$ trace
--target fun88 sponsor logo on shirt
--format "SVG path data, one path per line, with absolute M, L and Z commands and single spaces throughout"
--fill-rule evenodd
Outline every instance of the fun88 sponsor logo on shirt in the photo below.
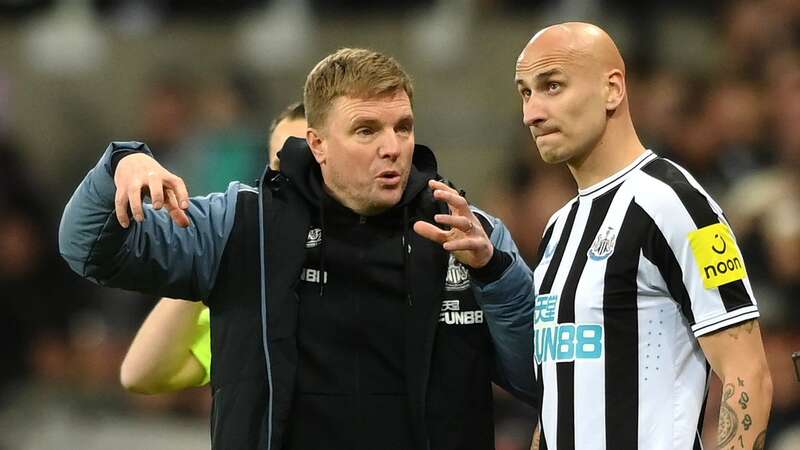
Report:
M 597 359 L 601 357 L 603 352 L 603 341 L 604 329 L 602 325 L 594 324 L 557 323 L 557 314 L 559 302 L 559 294 L 545 294 L 536 297 L 534 313 L 534 356 L 537 364 L 553 361 L 558 362 L 573 361 L 583 359 Z

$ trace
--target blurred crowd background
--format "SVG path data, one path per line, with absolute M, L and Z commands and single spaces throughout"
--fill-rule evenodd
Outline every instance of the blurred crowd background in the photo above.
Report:
M 562 20 L 592 20 L 610 31 L 625 55 L 634 122 L 646 146 L 688 167 L 722 205 L 734 227 L 762 313 L 762 328 L 775 391 L 767 448 L 781 450 L 800 449 L 800 384 L 796 381 L 789 354 L 800 349 L 800 79 L 800 0 L 660 0 L 646 1 L 600 0 L 208 0 L 0 0 L 0 319 L 0 449 L 208 449 L 208 389 L 152 397 L 124 393 L 118 382 L 119 364 L 136 329 L 156 300 L 132 293 L 96 287 L 70 273 L 58 255 L 56 238 L 59 215 L 71 192 L 111 140 L 144 140 L 167 167 L 184 177 L 193 195 L 224 189 L 233 178 L 253 182 L 265 166 L 268 123 L 286 104 L 300 99 L 305 75 L 321 57 L 342 46 L 368 47 L 396 56 L 416 80 L 417 141 L 435 149 L 442 172 L 466 190 L 470 200 L 505 220 L 526 258 L 533 258 L 547 217 L 575 194 L 575 185 L 564 167 L 544 167 L 521 120 L 521 110 L 513 82 L 514 62 L 525 43 L 538 28 Z M 529 410 L 499 393 L 497 411 L 497 450 L 527 449 L 534 420 Z M 708 403 L 705 442 L 714 449 L 719 386 L 713 382 Z

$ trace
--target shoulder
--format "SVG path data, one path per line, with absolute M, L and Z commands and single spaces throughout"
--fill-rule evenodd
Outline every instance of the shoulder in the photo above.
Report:
M 695 227 L 702 227 L 719 221 L 723 214 L 721 209 L 708 193 L 687 170 L 672 161 L 662 158 L 656 158 L 641 169 L 630 181 L 635 190 L 635 202 L 658 223 L 663 223 L 678 220 L 682 217 L 692 221 Z

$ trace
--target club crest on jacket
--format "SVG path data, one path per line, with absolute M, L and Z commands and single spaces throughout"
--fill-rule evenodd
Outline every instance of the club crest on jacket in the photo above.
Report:
M 466 290 L 470 284 L 470 276 L 467 268 L 463 265 L 451 254 L 449 260 L 445 285 L 445 289 L 448 291 L 459 291 Z
M 319 228 L 310 228 L 308 233 L 307 238 L 305 245 L 306 248 L 313 248 L 319 246 L 322 240 L 322 230 Z

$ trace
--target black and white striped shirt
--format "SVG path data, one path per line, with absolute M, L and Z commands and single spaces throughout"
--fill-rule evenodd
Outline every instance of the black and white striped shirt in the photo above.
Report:
M 543 434 L 541 449 L 644 450 L 701 448 L 699 438 L 709 367 L 696 337 L 759 315 L 740 253 L 721 209 L 685 169 L 648 151 L 623 170 L 592 187 L 578 191 L 579 195 L 553 215 L 546 228 L 534 274 L 537 297 L 534 316 L 536 380 L 540 395 Z

